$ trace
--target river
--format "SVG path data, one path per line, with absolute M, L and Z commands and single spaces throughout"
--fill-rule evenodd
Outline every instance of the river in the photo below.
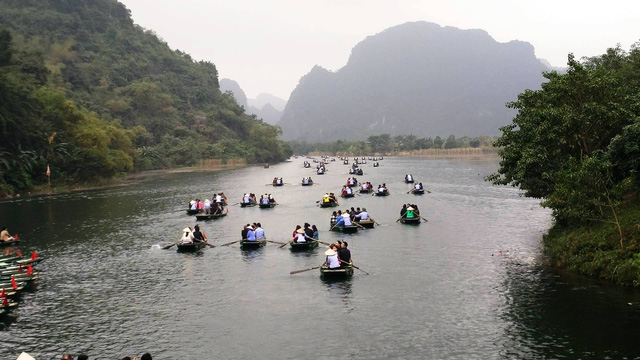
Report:
M 47 259 L 37 267 L 43 273 L 36 290 L 23 295 L 18 309 L 0 322 L 0 358 L 12 359 L 25 350 L 39 359 L 57 359 L 64 352 L 89 354 L 92 359 L 117 359 L 149 352 L 157 359 L 292 359 L 309 358 L 354 359 L 436 359 L 633 358 L 640 356 L 640 293 L 549 269 L 541 252 L 541 238 L 552 222 L 549 211 L 540 207 L 537 200 L 521 197 L 516 188 L 492 186 L 482 178 L 498 169 L 497 157 L 450 159 L 385 158 L 378 168 L 362 164 L 365 174 L 357 178 L 375 185 L 385 182 L 392 192 L 389 197 L 361 196 L 341 200 L 341 207 L 365 207 L 380 226 L 350 236 L 328 231 L 331 210 L 316 206 L 324 192 L 338 192 L 348 177 L 348 166 L 332 161 L 325 176 L 315 176 L 314 169 L 303 169 L 302 158 L 265 168 L 255 167 L 215 172 L 197 172 L 159 175 L 132 186 L 0 201 L 1 225 L 20 235 L 24 254 L 34 250 Z M 201 224 L 215 246 L 238 239 L 243 224 L 261 221 L 269 239 L 287 242 L 296 224 L 316 223 L 322 241 L 348 240 L 355 264 L 371 275 L 357 270 L 349 281 L 323 282 L 317 270 L 292 275 L 288 272 L 322 264 L 325 247 L 300 255 L 272 243 L 257 251 L 243 252 L 235 245 L 205 249 L 194 255 L 159 248 L 177 241 L 181 229 L 196 222 L 184 212 L 189 199 L 206 197 L 223 190 L 232 204 L 238 202 L 244 192 L 271 193 L 280 205 L 273 209 L 229 207 L 229 216 Z M 401 205 L 408 202 L 417 204 L 428 221 L 414 227 L 396 223 Z M 421 197 L 405 193 L 411 188 L 402 181 L 409 172 L 432 192 Z M 277 175 L 289 184 L 282 187 L 265 186 Z M 313 176 L 315 186 L 300 187 L 301 176 Z

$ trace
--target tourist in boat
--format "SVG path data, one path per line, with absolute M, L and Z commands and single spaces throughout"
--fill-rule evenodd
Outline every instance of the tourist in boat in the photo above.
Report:
M 323 203 L 328 204 L 331 202 L 331 198 L 329 194 L 327 193 L 326 192 L 323 196 L 322 201 Z
M 262 205 L 268 205 L 270 201 L 269 200 L 269 196 L 266 192 L 261 198 L 260 200 Z
M 205 199 L 204 206 L 205 215 L 206 214 L 210 214 L 211 212 L 211 201 L 209 199 Z
M 366 208 L 363 207 L 361 212 L 359 212 L 356 216 L 356 217 L 355 221 L 360 222 L 358 221 L 364 220 L 368 220 L 370 217 L 366 209 Z
M 195 200 L 191 200 L 190 203 L 189 209 L 192 210 L 197 210 L 197 204 Z
M 278 177 L 276 183 L 276 185 L 283 185 L 283 181 L 282 177 Z
M 405 218 L 407 210 L 407 205 L 405 204 L 403 204 L 403 206 L 401 210 L 400 209 L 400 214 L 401 218 Z
M 409 174 L 405 176 L 406 181 L 410 183 L 413 182 L 413 178 L 412 174 Z
M 331 201 L 335 203 L 339 203 L 338 202 L 334 193 L 331 192 L 330 195 Z
M 189 227 L 187 227 L 183 229 L 182 234 L 181 243 L 184 244 L 188 244 L 193 243 L 194 237 L 192 231 L 193 230 Z
M 261 227 L 261 223 L 254 224 L 255 231 L 254 229 L 255 236 L 257 240 L 265 239 L 265 232 L 263 228 Z
M 247 235 L 250 224 L 246 224 L 241 232 L 241 236 L 242 240 L 246 240 L 247 239 Z
M 408 219 L 412 219 L 416 217 L 415 210 L 412 206 L 410 206 L 406 208 L 406 213 L 405 218 Z
M 250 193 L 250 198 L 252 199 L 253 203 L 256 203 L 257 205 L 257 198 L 255 194 L 254 193 Z
M 415 183 L 414 188 L 416 190 L 421 190 L 423 189 L 422 184 L 423 183 Z
M 348 243 L 345 241 L 339 241 L 337 242 L 341 245 L 337 252 L 339 259 L 340 263 L 342 267 L 349 266 L 351 262 L 351 255 L 350 250 L 346 247 L 348 247 Z
M 276 185 L 278 181 L 278 178 L 276 177 L 274 177 L 273 181 L 273 185 Z
M 256 241 L 256 237 L 254 229 L 250 224 L 248 227 L 247 225 L 247 238 L 245 238 L 249 241 Z
M 192 232 L 193 238 L 193 242 L 204 242 L 206 239 L 200 229 L 199 225 L 195 225 L 193 233 Z
M 293 232 L 292 237 L 294 237 L 295 239 L 298 230 L 302 229 L 302 226 L 298 225 L 296 225 L 296 227 L 294 231 Z
M 199 199 L 196 200 L 197 208 L 199 210 L 204 210 L 204 206 L 203 202 Z
M 249 194 L 247 193 L 245 193 L 242 199 L 242 202 L 245 204 L 247 204 L 251 203 L 251 198 Z
M 319 232 L 315 224 L 310 228 L 314 231 L 313 232 L 312 237 L 317 240 L 319 239 Z
M 13 241 L 14 239 L 14 237 L 10 235 L 10 234 L 7 227 L 4 227 L 0 233 L 0 243 L 7 241 Z
M 329 249 L 325 252 L 326 258 L 326 263 L 329 269 L 335 269 L 340 268 L 340 261 L 338 257 L 337 251 L 338 249 L 337 245 L 333 244 L 332 244 Z
M 416 217 L 420 217 L 420 212 L 417 205 L 415 204 L 410 205 L 414 208 L 414 212 Z
M 309 238 L 313 238 L 313 230 L 311 229 L 311 225 L 309 223 L 305 223 L 304 225 L 304 229 L 305 235 Z
M 268 194 L 268 197 L 269 203 L 274 204 L 272 203 L 276 203 L 275 199 L 273 198 L 272 194 Z
M 294 237 L 293 242 L 298 243 L 304 243 L 306 242 L 308 237 L 305 233 L 305 231 L 301 228 L 300 228 L 296 230 Z
M 307 185 L 309 184 L 309 178 L 305 177 L 303 177 L 302 182 L 302 184 Z
M 221 203 L 216 202 L 214 207 L 213 210 L 213 215 L 217 215 L 222 214 L 222 213 L 224 209 Z
M 331 216 L 330 221 L 331 225 L 335 224 L 337 220 L 336 220 L 338 216 L 336 211 L 333 211 L 332 215 Z

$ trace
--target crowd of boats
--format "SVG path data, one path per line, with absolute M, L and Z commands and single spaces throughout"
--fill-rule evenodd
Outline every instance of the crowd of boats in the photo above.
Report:
M 18 235 L 12 236 L 8 235 L 8 229 L 4 227 L 3 234 L 6 241 L 0 241 L 0 249 L 5 249 L 0 257 L 0 318 L 9 313 L 19 305 L 19 301 L 22 293 L 26 291 L 35 290 L 35 284 L 39 278 L 39 273 L 35 267 L 43 259 L 37 255 L 37 251 L 33 251 L 30 256 L 23 256 L 20 249 L 17 246 L 20 241 Z

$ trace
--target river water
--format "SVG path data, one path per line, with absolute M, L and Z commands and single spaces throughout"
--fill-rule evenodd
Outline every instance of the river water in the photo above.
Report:
M 22 252 L 36 251 L 47 259 L 39 267 L 43 275 L 36 290 L 23 295 L 18 309 L 0 323 L 0 358 L 12 359 L 25 350 L 39 359 L 56 359 L 64 352 L 89 354 L 95 359 L 117 359 L 149 352 L 157 359 L 290 359 L 313 358 L 352 359 L 432 359 L 635 358 L 640 356 L 640 293 L 549 269 L 541 252 L 541 237 L 551 224 L 551 215 L 534 200 L 521 197 L 515 188 L 491 186 L 482 179 L 497 169 L 497 157 L 454 159 L 385 158 L 377 169 L 366 163 L 361 181 L 389 185 L 390 197 L 362 196 L 341 200 L 341 207 L 364 206 L 381 226 L 352 235 L 328 232 L 330 211 L 315 205 L 325 191 L 338 192 L 348 177 L 348 166 L 333 161 L 323 177 L 302 166 L 303 158 L 276 165 L 215 172 L 199 172 L 159 175 L 131 186 L 0 202 L 1 224 L 22 237 Z M 307 222 L 318 225 L 322 241 L 348 240 L 355 264 L 371 275 L 356 270 L 350 281 L 323 282 L 317 270 L 290 275 L 290 271 L 321 265 L 325 248 L 299 255 L 272 243 L 257 251 L 244 252 L 235 245 L 205 249 L 193 255 L 158 249 L 177 240 L 181 229 L 196 222 L 184 212 L 189 199 L 205 197 L 224 190 L 232 204 L 238 202 L 244 192 L 272 193 L 280 205 L 268 210 L 230 206 L 229 216 L 202 224 L 212 243 L 218 245 L 238 239 L 243 224 L 261 221 L 269 239 L 287 242 L 296 224 Z M 408 202 L 417 204 L 428 222 L 413 227 L 396 223 L 401 205 Z M 432 192 L 423 196 L 408 195 L 409 186 L 402 180 L 410 172 Z M 267 186 L 276 175 L 290 184 L 278 188 Z M 315 186 L 300 187 L 301 176 L 313 176 Z

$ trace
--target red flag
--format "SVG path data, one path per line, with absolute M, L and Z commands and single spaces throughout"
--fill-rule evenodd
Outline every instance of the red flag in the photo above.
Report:
M 18 270 L 18 272 L 22 272 L 22 264 L 20 264 Z
M 17 250 L 17 255 L 18 257 L 22 257 L 21 251 L 19 250 Z
M 16 241 L 19 240 L 19 235 L 17 234 L 15 234 L 14 238 Z
M 17 284 L 15 280 L 15 275 L 12 275 L 11 280 L 11 282 L 13 290 L 17 290 Z
M 3 287 L 0 293 L 0 297 L 6 297 L 5 290 L 5 288 Z
M 27 275 L 30 276 L 33 274 L 33 268 L 31 264 L 29 264 L 28 267 L 27 271 Z
M 33 251 L 32 253 L 31 260 L 35 260 L 37 259 L 37 255 L 36 251 Z
M 4 297 L 2 303 L 3 306 L 8 306 L 9 304 L 7 297 Z
M 11 254 L 11 248 L 7 248 L 6 254 L 9 255 Z

